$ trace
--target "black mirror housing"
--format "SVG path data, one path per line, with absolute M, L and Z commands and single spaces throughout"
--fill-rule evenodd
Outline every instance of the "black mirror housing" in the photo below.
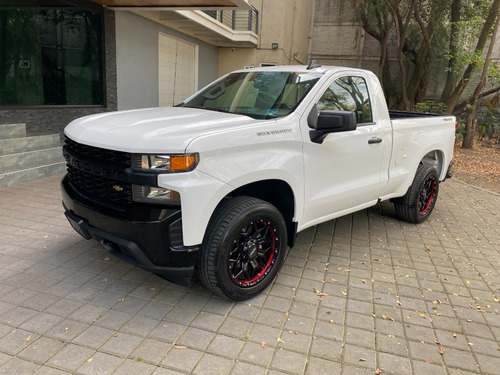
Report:
M 321 111 L 315 123 L 309 122 L 309 126 L 316 130 L 310 130 L 310 137 L 312 142 L 318 143 L 322 143 L 324 139 L 329 133 L 338 132 L 351 131 L 356 130 L 357 126 L 356 113 L 349 111 Z

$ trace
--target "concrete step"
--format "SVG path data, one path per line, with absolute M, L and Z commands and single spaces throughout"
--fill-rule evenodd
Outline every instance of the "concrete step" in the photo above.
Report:
M 65 172 L 66 166 L 64 162 L 63 162 L 40 166 L 23 170 L 2 174 L 0 174 L 0 187 L 5 187 L 13 185 L 19 183 L 38 179 L 51 176 L 57 174 L 61 174 Z
M 6 124 L 0 125 L 0 139 L 4 139 L 17 138 L 26 137 L 26 125 L 21 123 L 19 124 Z
M 62 155 L 62 147 L 56 147 L 47 149 L 25 152 L 0 156 L 0 174 L 4 174 L 33 168 L 41 166 L 49 165 L 65 161 Z
M 0 139 L 0 156 L 3 155 L 16 154 L 25 152 L 45 149 L 58 147 L 61 145 L 60 138 L 59 134 L 52 134 L 50 135 L 46 135 L 30 137 L 15 138 L 5 139 Z

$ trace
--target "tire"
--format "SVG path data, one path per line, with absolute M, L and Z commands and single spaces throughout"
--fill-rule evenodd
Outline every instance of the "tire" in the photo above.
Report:
M 394 203 L 396 214 L 399 219 L 412 223 L 422 223 L 429 217 L 434 208 L 438 196 L 439 186 L 439 178 L 438 173 L 434 166 L 428 165 L 420 165 L 417 170 L 415 177 L 412 184 L 405 195 Z
M 201 257 L 199 267 L 199 276 L 204 285 L 215 293 L 227 298 L 239 301 L 249 299 L 261 292 L 272 283 L 283 263 L 287 247 L 287 232 L 285 222 L 280 212 L 272 205 L 267 202 L 249 197 L 235 197 L 222 202 L 215 211 L 209 224 L 201 249 Z

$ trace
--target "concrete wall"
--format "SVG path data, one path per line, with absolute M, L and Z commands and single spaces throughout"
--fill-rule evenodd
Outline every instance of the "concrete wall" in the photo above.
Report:
M 199 46 L 198 81 L 198 87 L 201 88 L 218 77 L 218 51 L 217 47 L 212 46 L 130 12 L 118 11 L 116 15 L 116 36 L 117 74 L 118 110 L 137 108 L 158 107 L 158 80 L 158 34 L 163 33 L 181 39 Z
M 258 66 L 262 63 L 274 63 L 278 65 L 302 65 L 307 63 L 311 15 L 313 0 L 249 0 L 250 4 L 254 6 L 259 12 L 259 40 L 257 48 L 220 48 L 219 57 L 219 75 L 248 66 Z M 278 49 L 272 49 L 273 42 L 278 44 Z

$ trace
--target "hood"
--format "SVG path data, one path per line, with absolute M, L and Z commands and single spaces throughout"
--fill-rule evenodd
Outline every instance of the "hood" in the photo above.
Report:
M 160 152 L 179 153 L 184 152 L 189 143 L 196 137 L 212 133 L 225 131 L 260 124 L 264 120 L 256 120 L 246 116 L 234 114 L 182 107 L 163 107 L 155 108 L 103 113 L 84 117 L 72 121 L 65 129 L 65 134 L 74 141 L 88 145 L 103 148 L 133 153 L 156 153 Z

